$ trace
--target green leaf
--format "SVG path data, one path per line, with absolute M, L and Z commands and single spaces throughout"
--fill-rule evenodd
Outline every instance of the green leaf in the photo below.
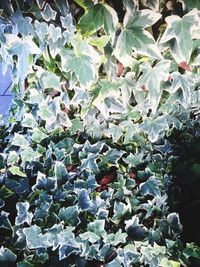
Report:
M 85 10 L 91 6 L 92 4 L 93 6 L 93 2 L 90 0 L 75 0 L 75 4 L 76 3 Z
M 44 132 L 39 129 L 41 128 L 35 128 L 34 130 L 33 128 L 32 135 L 32 140 L 37 143 L 40 143 L 43 139 L 48 138 L 48 135 L 44 133 Z M 41 129 L 43 130 L 42 127 Z
M 42 85 L 44 88 L 50 88 L 58 90 L 56 91 L 61 91 L 60 86 L 60 77 L 53 73 L 49 72 L 45 72 L 41 75 L 41 79 Z
M 36 121 L 31 113 L 25 113 L 24 116 L 24 120 L 23 118 L 22 125 L 23 127 L 32 128 L 36 128 L 38 125 Z
M 56 179 L 59 181 L 63 181 L 61 180 L 66 179 L 67 173 L 67 171 L 64 164 L 62 162 L 56 161 L 54 169 Z
M 187 11 L 189 11 L 194 8 L 197 8 L 199 11 L 200 7 L 200 3 L 199 0 L 192 0 L 194 1 L 189 0 L 185 0 L 184 3 Z
M 72 50 L 67 49 L 63 49 L 61 53 L 61 62 L 62 70 L 65 72 L 67 72 L 71 70 L 74 72 L 79 81 L 81 85 L 86 86 L 92 85 L 91 84 L 94 80 L 95 82 L 95 71 L 94 64 L 92 58 L 88 55 L 83 55 L 85 54 L 80 55 L 76 55 L 74 51 Z
M 60 215 L 58 215 L 61 221 L 63 221 L 70 226 L 74 226 L 76 227 L 80 222 L 80 220 L 78 214 L 78 210 L 77 206 L 70 206 L 66 208 L 64 208 L 64 207 L 60 209 L 59 214 Z
M 181 19 L 180 17 L 175 15 L 169 16 L 166 19 L 167 24 L 168 24 L 166 29 L 160 41 L 160 43 L 165 43 L 170 41 L 172 46 L 171 49 L 172 54 L 177 62 L 178 63 L 185 61 L 188 63 L 189 62 L 193 47 L 193 43 L 192 41 L 193 37 L 192 35 L 193 27 L 196 26 L 198 27 L 199 23 L 199 19 L 197 14 L 197 10 L 192 10 L 192 11 L 188 13 L 184 16 Z
M 47 2 L 46 4 L 43 11 L 42 10 L 41 14 L 44 19 L 44 20 L 48 21 L 53 20 L 55 20 L 57 12 L 53 10 L 49 4 Z
M 123 219 L 126 215 L 126 214 L 131 212 L 130 202 L 129 204 L 128 202 L 128 205 L 125 204 L 121 202 L 115 201 L 114 206 L 114 214 L 111 220 L 116 224 L 119 224 L 122 218 Z
M 121 127 L 117 125 L 117 126 L 114 124 L 110 123 L 108 127 L 108 128 L 103 131 L 104 135 L 108 137 L 112 137 L 113 141 L 113 142 L 117 142 L 123 134 L 123 131 Z
M 136 167 L 142 163 L 143 161 L 143 159 L 144 155 L 142 151 L 140 154 L 133 155 L 131 152 L 126 158 L 123 158 L 124 162 L 128 164 L 130 164 L 131 167 Z
M 23 163 L 24 162 L 29 161 L 27 162 L 33 161 L 37 161 L 41 155 L 41 154 L 36 151 L 34 151 L 31 147 L 27 147 L 22 151 L 21 155 Z
M 172 73 L 173 82 L 172 83 L 171 92 L 174 93 L 174 96 L 171 96 L 171 98 L 180 103 L 184 108 L 188 108 L 191 104 L 191 100 L 192 92 L 194 89 L 191 74 L 181 74 L 177 72 L 173 72 L 175 73 Z
M 200 248 L 193 243 L 189 244 L 187 244 L 185 250 L 184 248 L 183 253 L 186 258 L 193 257 L 199 259 L 200 259 Z
M 141 194 L 145 196 L 147 195 L 151 195 L 155 197 L 156 196 L 161 196 L 161 191 L 158 185 L 159 185 L 159 181 L 154 177 L 151 177 L 147 182 L 141 183 L 139 187 L 140 189 Z
M 28 211 L 30 206 L 29 202 L 25 201 L 27 202 L 19 202 L 16 204 L 17 212 L 18 213 L 16 218 L 15 219 L 15 225 L 20 225 L 26 222 L 29 225 L 31 225 L 32 217 L 33 219 L 33 214 L 29 212 Z
M 78 117 L 76 118 L 75 118 L 71 120 L 72 125 L 69 130 L 72 135 L 77 133 L 78 132 L 83 132 L 84 130 L 84 124 Z
M 68 116 L 66 112 L 64 112 L 60 111 L 57 115 L 57 118 L 56 119 L 58 123 L 58 125 L 61 125 L 65 127 L 71 127 L 72 125 L 71 121 Z
M 139 218 L 135 215 L 129 220 L 125 221 L 125 225 L 126 225 L 125 229 L 129 237 L 134 240 L 143 240 L 147 237 L 148 233 L 147 228 L 145 227 L 141 224 L 139 224 Z
M 105 153 L 104 153 L 102 158 L 101 159 L 103 164 L 106 163 L 104 164 L 117 165 L 118 163 L 118 162 L 122 156 L 125 152 L 121 150 L 109 148 L 109 150 Z
M 98 158 L 96 154 L 90 153 L 89 153 L 86 159 L 82 159 L 80 168 L 82 171 L 85 170 L 90 173 L 98 173 L 99 171 L 98 165 L 96 161 L 97 161 L 97 157 Z
M 132 57 L 132 50 L 136 51 L 137 53 L 158 59 L 162 59 L 162 56 L 157 46 L 153 37 L 149 32 L 144 29 L 152 25 L 156 22 L 156 21 L 160 19 L 161 15 L 152 11 L 148 10 L 143 10 L 136 12 L 132 15 L 131 13 L 127 12 L 124 18 L 124 27 L 121 31 L 120 35 L 118 37 L 115 49 L 114 50 L 114 54 L 119 61 L 125 66 L 129 66 L 131 55 Z
M 54 121 L 55 117 L 54 114 L 50 109 L 47 103 L 44 102 L 40 104 L 39 107 L 40 111 L 39 109 L 39 114 L 42 119 L 46 121 L 46 120 L 50 120 Z
M 114 233 L 109 234 L 105 237 L 104 238 L 104 242 L 108 244 L 112 244 L 110 245 L 116 246 L 120 244 L 120 243 L 122 244 L 126 243 L 127 233 L 122 233 L 122 232 L 121 228 L 117 233 L 113 234 Z
M 17 151 L 10 151 L 8 156 L 7 159 L 7 165 L 14 165 L 19 159 L 19 157 L 17 153 L 15 152 Z
M 3 265 L 2 266 L 6 265 L 4 264 L 7 263 L 14 263 L 16 261 L 17 257 L 11 250 L 3 246 L 1 246 L 0 251 L 0 261 Z
M 167 80 L 169 76 L 170 61 L 166 60 L 158 63 L 153 67 L 152 68 L 150 64 L 145 64 L 141 67 L 142 73 L 142 74 L 138 80 L 137 85 L 137 87 L 141 89 L 144 85 L 148 91 L 148 95 L 149 103 L 153 113 L 155 113 L 159 104 L 161 97 L 162 93 L 161 82 Z
M 21 148 L 29 146 L 29 143 L 23 135 L 16 133 L 15 133 L 11 144 L 16 146 L 23 147 Z
M 158 0 L 141 0 L 143 6 L 144 5 L 146 7 L 147 7 L 155 11 L 159 11 L 160 3 L 161 2 L 163 1 L 161 0 L 162 1 Z
M 163 267 L 181 267 L 181 263 L 176 261 L 170 260 L 166 258 L 163 258 L 160 263 L 160 266 Z
M 103 35 L 97 39 L 89 39 L 90 44 L 97 47 L 99 51 L 101 51 L 103 54 L 104 50 L 105 45 L 106 46 L 110 39 L 110 37 L 106 35 Z
M 98 92 L 97 95 L 94 100 L 93 103 L 95 105 L 101 104 L 104 99 L 108 97 L 114 97 L 118 96 L 120 92 L 119 90 L 120 84 L 118 82 L 114 83 L 107 80 L 100 80 L 99 82 L 100 88 L 98 88 Z
M 24 233 L 26 238 L 27 246 L 30 249 L 42 248 L 46 248 L 52 245 L 48 243 L 48 234 L 44 234 L 43 236 L 41 228 L 36 225 L 32 225 L 31 227 L 25 228 L 23 230 Z
M 105 228 L 105 220 L 95 220 L 94 222 L 90 222 L 88 225 L 87 229 L 91 232 L 100 237 L 105 237 L 106 233 L 107 234 L 104 228 Z
M 148 138 L 152 143 L 156 142 L 159 138 L 161 136 L 165 133 L 165 131 L 169 129 L 169 126 L 165 117 L 166 116 L 160 116 L 155 119 L 148 118 L 147 117 L 141 125 L 140 124 L 140 129 L 146 133 L 147 133 L 148 137 Z
M 13 166 L 9 168 L 9 170 L 13 175 L 17 175 L 21 177 L 26 177 L 26 174 L 22 172 L 18 166 Z
M 95 144 L 89 144 L 91 143 L 87 140 L 84 145 L 83 148 L 82 152 L 83 151 L 87 156 L 90 153 L 98 155 L 96 154 L 99 154 L 101 152 L 105 144 L 106 143 L 102 141 L 94 143 Z
M 81 18 L 78 25 L 82 33 L 87 36 L 92 34 L 99 30 L 101 28 L 103 28 L 108 35 L 112 35 L 118 22 L 118 18 L 115 10 L 108 5 L 106 4 L 101 4 L 99 3 L 92 6 L 86 10 L 86 12 Z

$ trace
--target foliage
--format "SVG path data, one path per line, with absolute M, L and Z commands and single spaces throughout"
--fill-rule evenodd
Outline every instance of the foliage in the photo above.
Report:
M 20 1 L 14 1 L 3 11 L 11 14 L 0 17 L 0 54 L 4 72 L 9 68 L 13 78 L 13 92 L 15 96 L 11 110 L 11 115 L 7 123 L 1 126 L 0 177 L 1 237 L 0 262 L 10 267 L 15 261 L 18 267 L 27 266 L 85 266 L 103 263 L 105 267 L 118 266 L 185 266 L 190 264 L 191 257 L 199 259 L 199 248 L 192 244 L 183 244 L 179 238 L 182 228 L 178 214 L 168 210 L 167 193 L 169 188 L 174 157 L 173 150 L 168 142 L 162 141 L 176 129 L 192 128 L 194 120 L 198 121 L 199 101 L 199 10 L 187 3 L 182 15 L 174 13 L 164 19 L 168 11 L 165 1 L 122 1 L 120 10 L 126 10 L 121 22 L 114 1 L 88 1 L 77 0 L 73 2 L 57 1 L 51 4 L 38 0 L 28 1 L 25 5 Z

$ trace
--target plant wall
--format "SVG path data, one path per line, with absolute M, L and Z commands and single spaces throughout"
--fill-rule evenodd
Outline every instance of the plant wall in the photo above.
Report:
M 0 53 L 4 73 L 9 68 L 12 74 L 14 100 L 7 123 L 1 124 L 0 189 L 0 229 L 1 235 L 0 262 L 5 266 L 27 267 L 32 266 L 101 266 L 111 267 L 126 266 L 190 266 L 192 259 L 200 259 L 200 249 L 193 243 L 185 244 L 179 239 L 182 227 L 178 214 L 169 210 L 167 193 L 172 179 L 171 173 L 174 160 L 173 148 L 167 138 L 173 131 L 191 128 L 198 124 L 199 116 L 199 40 L 200 14 L 197 3 L 169 1 L 93 1 L 89 0 L 61 1 L 12 1 L 9 5 L 6 0 L 1 3 L 2 13 L 0 20 Z

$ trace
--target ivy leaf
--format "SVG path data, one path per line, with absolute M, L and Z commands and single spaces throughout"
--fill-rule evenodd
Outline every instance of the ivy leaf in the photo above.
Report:
M 86 159 L 82 159 L 81 165 L 80 168 L 82 171 L 85 170 L 90 173 L 98 173 L 99 170 L 98 165 L 96 161 L 97 161 L 97 155 L 92 153 L 90 153 Z
M 104 153 L 102 158 L 101 159 L 101 164 L 109 164 L 113 166 L 114 164 L 114 166 L 118 164 L 118 162 L 122 156 L 125 152 L 121 150 L 109 148 L 109 150 L 105 153 Z
M 47 103 L 44 102 L 40 104 L 39 107 L 39 115 L 42 119 L 46 121 L 47 120 L 55 121 L 53 120 L 55 120 L 55 116 L 53 112 L 50 109 Z
M 58 180 L 56 181 L 62 181 L 66 179 L 67 175 L 67 171 L 65 166 L 62 162 L 56 161 L 54 169 L 56 179 Z
M 21 177 L 26 177 L 26 174 L 22 172 L 18 166 L 13 166 L 9 168 L 9 170 L 13 175 L 17 175 Z
M 123 131 L 121 127 L 120 126 L 116 126 L 115 124 L 110 123 L 108 128 L 103 131 L 104 135 L 108 137 L 112 137 L 113 141 L 113 142 L 117 142 L 123 134 Z
M 22 122 L 22 126 L 25 127 L 32 128 L 36 128 L 38 125 L 36 121 L 31 113 L 25 113 L 24 116 L 24 118 Z
M 155 41 L 153 37 L 149 32 L 144 29 L 152 25 L 161 18 L 162 15 L 147 9 L 136 12 L 132 16 L 132 13 L 127 12 L 125 16 L 123 21 L 124 27 L 118 37 L 115 49 L 114 50 L 114 54 L 119 61 L 126 67 L 129 65 L 130 59 L 132 55 L 132 49 L 139 53 L 143 55 L 149 56 L 158 59 L 162 59 L 162 55 L 156 45 Z
M 13 139 L 12 138 L 12 142 L 11 144 L 16 146 L 23 147 L 21 148 L 29 146 L 29 143 L 23 135 L 16 133 L 15 132 Z
M 72 135 L 76 134 L 78 132 L 83 132 L 84 130 L 84 124 L 78 117 L 71 120 L 72 125 L 69 130 Z
M 126 225 L 125 229 L 129 237 L 136 241 L 137 240 L 143 240 L 147 237 L 148 233 L 147 228 L 140 224 L 139 223 L 139 219 L 136 214 L 132 218 L 132 219 L 125 221 L 125 225 Z
M 116 224 L 120 224 L 119 223 L 123 217 L 127 215 L 126 214 L 131 212 L 131 208 L 129 204 L 127 205 L 121 202 L 115 201 L 114 206 L 114 214 L 111 220 Z
M 100 237 L 105 237 L 107 233 L 106 234 L 105 227 L 105 220 L 95 220 L 94 222 L 90 222 L 88 225 L 87 229 L 91 232 Z
M 167 60 L 159 62 L 153 67 L 150 66 L 152 65 L 147 64 L 143 65 L 141 71 L 142 69 L 142 74 L 138 80 L 137 85 L 137 87 L 141 89 L 141 88 L 145 86 L 145 87 L 148 91 L 148 97 L 150 105 L 152 108 L 152 112 L 155 113 L 159 104 L 161 97 L 162 93 L 161 82 L 167 80 L 169 76 L 169 70 L 171 62 Z
M 0 251 L 0 262 L 6 265 L 5 263 L 12 263 L 16 262 L 17 256 L 9 249 L 3 246 L 1 246 Z
M 86 12 L 81 18 L 78 25 L 82 33 L 87 36 L 92 34 L 99 30 L 101 28 L 103 28 L 108 35 L 112 35 L 118 22 L 118 18 L 115 10 L 105 3 L 103 4 L 98 3 L 90 7 L 86 10 Z
M 60 209 L 58 217 L 59 217 L 61 221 L 63 221 L 70 226 L 74 226 L 76 227 L 80 222 L 80 220 L 78 214 L 78 210 L 77 206 L 70 206 L 66 208 L 64 207 Z
M 193 47 L 192 36 L 192 31 L 194 26 L 198 26 L 199 19 L 197 14 L 197 10 L 194 9 L 181 18 L 180 17 L 175 15 L 169 16 L 166 19 L 167 24 L 168 24 L 166 29 L 160 41 L 160 43 L 165 43 L 170 41 L 172 46 L 172 51 L 171 49 L 172 54 L 177 62 L 178 63 L 182 62 L 183 61 L 189 62 Z
M 124 162 L 128 164 L 130 164 L 130 166 L 135 167 L 136 167 L 142 163 L 143 161 L 143 159 L 144 155 L 142 151 L 140 154 L 133 155 L 131 152 L 126 158 L 123 158 Z
M 140 124 L 140 129 L 146 133 L 147 133 L 148 137 L 149 140 L 153 143 L 157 141 L 160 135 L 161 136 L 167 129 L 168 131 L 169 126 L 165 117 L 166 116 L 160 116 L 155 119 L 148 118 L 147 117 L 141 125 Z
M 172 96 L 173 99 L 175 96 L 176 101 L 177 101 L 186 108 L 188 108 L 189 105 L 190 107 L 191 102 L 191 98 L 193 87 L 192 78 L 190 74 L 181 74 L 177 72 L 173 72 L 175 73 L 172 73 L 173 83 L 172 81 L 172 86 L 171 91 L 176 94 L 175 95 L 174 97 Z M 181 89 L 182 92 L 180 93 L 179 89 Z
M 57 118 L 56 116 L 57 123 L 65 127 L 70 128 L 72 125 L 72 123 L 68 116 L 66 112 L 59 111 L 61 112 L 57 113 Z
M 16 24 L 20 33 L 24 36 L 28 36 L 29 34 L 34 35 L 35 35 L 34 29 L 31 23 L 32 19 L 29 17 L 24 17 L 19 9 L 17 9 L 15 13 L 11 16 L 11 20 Z
M 91 143 L 87 140 L 85 143 L 82 151 L 86 153 L 87 154 L 91 153 L 95 154 L 99 154 L 102 150 L 105 144 L 105 142 L 101 141 L 102 142 L 97 142 L 93 144 L 89 144 Z
M 105 98 L 110 97 L 115 97 L 119 95 L 120 93 L 119 89 L 120 85 L 118 82 L 113 83 L 109 83 L 111 82 L 107 80 L 100 80 L 99 83 L 100 87 L 98 91 L 98 95 L 95 98 L 93 102 L 94 105 L 97 105 L 101 103 Z
M 121 228 L 117 233 L 113 234 L 114 233 L 109 234 L 104 238 L 104 242 L 108 244 L 110 244 L 114 246 L 116 246 L 120 244 L 120 243 L 122 244 L 126 243 L 127 233 L 122 233 L 122 232 Z
M 55 89 L 60 92 L 61 91 L 60 86 L 60 77 L 53 73 L 49 72 L 45 72 L 41 75 L 40 79 L 41 77 L 41 82 L 43 87 L 46 88 L 50 88 Z
M 42 248 L 46 248 L 50 246 L 49 242 L 48 241 L 48 237 L 47 239 L 48 234 L 45 234 L 43 235 L 40 227 L 36 225 L 33 225 L 27 228 L 24 228 L 23 231 L 25 235 L 27 244 L 27 247 L 30 249 Z
M 43 139 L 48 138 L 48 135 L 46 134 L 42 131 L 41 132 L 42 128 L 35 128 L 34 130 L 33 128 L 32 135 L 32 140 L 37 143 L 40 143 Z
M 41 154 L 36 151 L 35 151 L 30 147 L 26 147 L 21 153 L 21 157 L 23 162 L 37 161 L 40 158 Z
M 13 165 L 18 161 L 19 157 L 16 151 L 10 151 L 8 156 L 7 159 L 7 165 Z
M 161 195 L 161 191 L 159 187 L 159 182 L 155 177 L 151 177 L 150 179 L 149 177 L 149 180 L 145 182 L 140 184 L 139 189 L 140 187 L 140 193 L 145 196 L 147 195 L 151 195 L 155 197 L 158 196 L 160 197 Z
M 92 205 L 92 203 L 90 199 L 88 190 L 84 189 L 77 189 L 77 195 L 78 205 L 79 209 L 84 210 L 85 210 L 89 209 Z
M 141 0 L 143 6 L 144 5 L 146 7 L 151 9 L 155 11 L 159 11 L 160 1 L 161 0 Z
M 95 82 L 95 70 L 92 58 L 88 55 L 83 55 L 85 54 L 79 55 L 77 56 L 73 50 L 65 49 L 63 49 L 61 53 L 61 62 L 62 70 L 65 72 L 67 72 L 71 70 L 74 72 L 79 81 L 81 85 L 85 86 L 89 86 L 94 80 Z
M 181 267 L 181 263 L 176 261 L 170 260 L 167 258 L 163 258 L 160 263 L 160 266 L 163 267 Z
M 55 20 L 57 12 L 53 10 L 49 4 L 47 2 L 46 4 L 43 11 L 42 10 L 41 14 L 44 19 L 44 20 L 48 21 L 53 20 Z
M 59 247 L 59 260 L 63 260 L 63 259 L 68 257 L 69 256 L 73 253 L 74 254 L 78 253 L 80 249 L 80 245 L 77 243 L 75 239 L 72 239 L 68 241 L 67 244 L 64 244 Z
M 32 190 L 35 191 L 38 189 L 39 190 L 44 190 L 48 192 L 49 191 L 54 191 L 56 189 L 57 185 L 56 179 L 54 178 L 48 177 L 47 178 L 45 174 L 44 174 L 39 171 L 38 172 L 36 182 L 36 184 L 32 186 Z
M 17 217 L 15 219 L 15 225 L 20 225 L 26 222 L 29 225 L 31 225 L 32 220 L 33 216 L 33 214 L 29 212 L 28 212 L 30 205 L 27 201 L 25 202 L 18 202 L 16 205 L 17 210 L 18 214 L 17 212 Z
M 121 261 L 117 258 L 115 259 L 110 262 L 106 264 L 105 263 L 105 267 L 121 267 L 122 265 L 121 266 Z

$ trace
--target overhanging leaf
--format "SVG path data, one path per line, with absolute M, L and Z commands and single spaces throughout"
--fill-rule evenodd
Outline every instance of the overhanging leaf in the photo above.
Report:
M 17 216 L 15 220 L 15 224 L 18 225 L 20 225 L 26 222 L 29 225 L 31 225 L 32 217 L 33 219 L 33 214 L 28 211 L 30 206 L 31 205 L 27 202 L 18 202 L 16 205 L 17 210 L 18 212 Z
M 167 80 L 169 76 L 169 70 L 171 62 L 167 60 L 158 63 L 152 68 L 149 64 L 147 65 L 143 65 L 142 68 L 142 74 L 138 80 L 137 85 L 137 87 L 141 89 L 144 85 L 148 92 L 148 97 L 150 104 L 152 108 L 152 112 L 155 113 L 159 104 L 161 97 L 162 93 L 161 82 Z
M 3 246 L 1 246 L 0 251 L 0 261 L 3 265 L 7 263 L 14 263 L 16 261 L 17 257 L 11 250 Z
M 154 177 L 151 177 L 147 182 L 141 183 L 139 187 L 140 189 L 141 194 L 145 196 L 149 194 L 150 195 L 155 196 L 153 197 L 157 196 L 161 196 L 161 191 L 158 185 L 159 185 L 159 184 L 158 180 Z
M 199 19 L 197 14 L 197 10 L 193 10 L 181 18 L 180 17 L 175 15 L 171 16 L 168 16 L 166 19 L 167 24 L 168 24 L 166 29 L 160 41 L 161 43 L 165 43 L 170 41 L 172 42 L 174 38 L 176 43 L 172 44 L 172 53 L 176 60 L 178 64 L 179 63 L 183 61 L 189 62 L 193 47 L 192 36 L 193 27 L 198 25 Z
M 16 133 L 15 132 L 14 137 L 12 140 L 12 145 L 13 145 L 21 147 L 25 147 L 29 146 L 29 143 L 23 135 Z
M 58 217 L 59 215 L 60 220 L 65 222 L 66 223 L 70 226 L 75 226 L 75 227 L 81 222 L 78 215 L 78 210 L 77 206 L 70 206 L 66 208 L 64 208 L 64 207 L 60 209 L 59 213 Z
M 122 29 L 120 34 L 117 40 L 116 46 L 114 50 L 114 54 L 117 58 L 124 66 L 128 66 L 130 59 L 132 55 L 132 50 L 134 50 L 140 54 L 159 59 L 163 59 L 162 58 L 161 54 L 155 42 L 153 36 L 149 32 L 144 29 L 154 24 L 159 18 L 160 20 L 161 15 L 152 11 L 148 10 L 142 10 L 137 12 L 135 12 L 133 16 L 131 13 L 127 12 L 124 18 L 124 29 Z
M 81 85 L 85 86 L 89 86 L 94 80 L 95 82 L 95 70 L 93 61 L 91 57 L 87 55 L 82 54 L 77 56 L 74 52 L 73 50 L 65 49 L 63 49 L 61 53 L 61 62 L 62 70 L 66 72 L 70 71 L 71 70 L 74 72 L 79 81 Z
M 98 30 L 102 27 L 104 28 L 105 32 L 109 35 L 113 34 L 113 33 L 118 22 L 116 11 L 108 5 L 106 4 L 102 4 L 98 3 L 98 4 L 92 6 L 86 10 L 86 12 L 81 18 L 79 22 L 79 26 L 81 30 L 82 33 L 86 35 L 90 35 Z
M 9 170 L 13 175 L 17 175 L 21 177 L 26 177 L 26 174 L 22 172 L 18 166 L 13 166 L 9 168 Z

